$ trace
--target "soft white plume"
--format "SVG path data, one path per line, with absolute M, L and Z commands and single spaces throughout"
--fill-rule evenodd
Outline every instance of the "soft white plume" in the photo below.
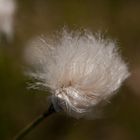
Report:
M 13 0 L 0 0 L 0 33 L 4 33 L 9 40 L 11 40 L 13 36 L 14 17 L 16 6 L 15 1 Z
M 117 50 L 116 45 L 113 41 L 109 40 L 105 40 L 100 36 L 95 36 L 90 32 L 86 31 L 81 33 L 78 31 L 73 31 L 69 32 L 65 30 L 56 35 L 53 39 L 49 39 L 45 37 L 41 37 L 37 38 L 28 45 L 26 51 L 26 61 L 34 67 L 34 71 L 28 74 L 39 81 L 35 85 L 42 85 L 50 89 L 51 93 L 52 101 L 55 107 L 61 108 L 69 114 L 75 117 L 82 117 L 86 115 L 90 112 L 92 112 L 92 109 L 100 103 L 100 102 L 109 100 L 115 93 L 116 90 L 120 87 L 122 83 L 129 75 L 127 67 L 125 63 L 121 58 Z

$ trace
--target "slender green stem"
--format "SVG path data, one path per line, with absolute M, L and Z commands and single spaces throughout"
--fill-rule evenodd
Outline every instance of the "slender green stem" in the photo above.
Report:
M 47 111 L 46 111 L 35 119 L 34 121 L 29 124 L 15 136 L 14 140 L 19 140 L 23 139 L 25 135 L 26 135 L 31 131 L 41 122 L 47 117 L 54 113 L 55 111 L 53 105 L 51 104 Z

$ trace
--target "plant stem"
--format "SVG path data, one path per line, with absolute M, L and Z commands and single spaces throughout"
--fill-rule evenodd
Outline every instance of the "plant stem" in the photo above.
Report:
M 25 135 L 26 135 L 30 132 L 41 122 L 47 117 L 54 113 L 55 111 L 53 105 L 51 104 L 48 109 L 47 111 L 46 111 L 35 119 L 34 121 L 29 124 L 15 136 L 14 140 L 19 140 L 23 139 Z

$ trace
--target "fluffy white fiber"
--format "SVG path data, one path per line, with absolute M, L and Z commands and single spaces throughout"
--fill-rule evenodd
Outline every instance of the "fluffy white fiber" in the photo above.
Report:
M 4 33 L 8 39 L 9 40 L 11 40 L 13 37 L 14 20 L 14 16 L 16 8 L 16 5 L 15 0 L 0 0 L 0 33 Z
M 50 90 L 53 103 L 56 109 L 61 108 L 62 109 L 72 116 L 77 117 L 82 117 L 87 115 L 96 106 L 103 101 L 107 101 L 116 93 L 115 91 L 120 87 L 122 83 L 129 75 L 127 67 L 125 63 L 121 58 L 117 50 L 116 45 L 113 41 L 109 40 L 105 40 L 99 36 L 95 36 L 90 32 L 86 31 L 82 32 L 76 31 L 69 31 L 64 30 L 51 39 L 49 39 L 46 37 L 41 37 L 37 38 L 30 43 L 27 47 L 26 51 L 26 61 L 34 67 L 34 71 L 33 71 L 28 74 L 39 81 L 34 84 L 38 85 L 42 85 Z

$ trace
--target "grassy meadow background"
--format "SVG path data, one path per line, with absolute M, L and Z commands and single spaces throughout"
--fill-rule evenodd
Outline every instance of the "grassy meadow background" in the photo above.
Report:
M 17 0 L 17 11 L 15 17 L 15 31 L 14 40 L 9 43 L 2 39 L 0 41 L 0 140 L 10 140 L 25 126 L 44 111 L 47 109 L 48 105 L 47 99 L 48 95 L 45 91 L 33 90 L 27 89 L 27 82 L 30 80 L 23 73 L 26 68 L 22 56 L 24 47 L 29 40 L 39 35 L 45 34 L 49 35 L 65 26 L 69 27 L 71 29 L 85 28 L 95 32 L 101 31 L 111 38 L 117 40 L 119 46 L 124 59 L 128 62 L 130 68 L 131 74 L 130 78 L 125 82 L 119 91 L 118 95 L 114 97 L 105 109 L 103 114 L 100 118 L 93 120 L 86 120 L 82 119 L 78 120 L 71 118 L 63 113 L 55 114 L 44 121 L 29 134 L 23 140 L 140 140 L 140 1 L 138 0 Z

